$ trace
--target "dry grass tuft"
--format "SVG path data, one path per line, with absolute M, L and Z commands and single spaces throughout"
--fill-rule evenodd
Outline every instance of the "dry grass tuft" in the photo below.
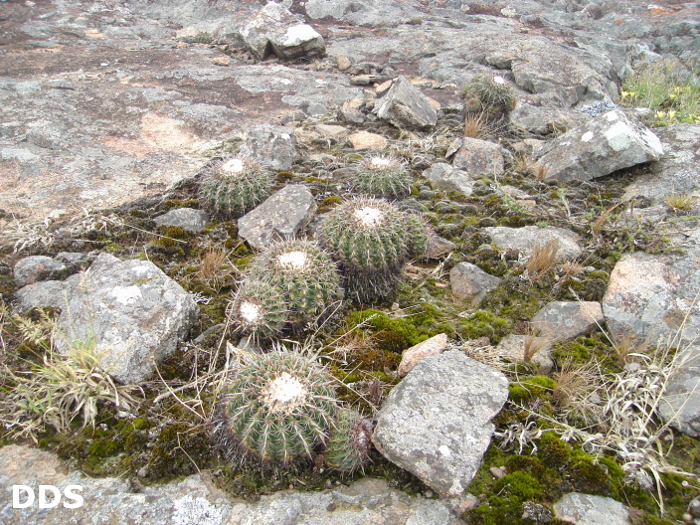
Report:
M 483 113 L 477 116 L 468 112 L 465 118 L 464 123 L 464 136 L 472 138 L 480 139 L 484 137 L 488 134 L 487 121 Z
M 227 261 L 227 254 L 223 251 L 219 249 L 209 249 L 203 257 L 200 271 L 203 279 L 208 280 L 218 275 L 221 268 Z
M 601 372 L 597 362 L 590 362 L 583 364 L 577 364 L 567 361 L 562 364 L 560 371 L 554 374 L 556 385 L 552 394 L 553 400 L 566 415 L 566 419 L 570 421 L 580 419 L 587 426 L 596 419 L 595 414 L 599 407 L 600 398 L 597 392 L 601 387 Z
M 675 213 L 682 212 L 686 212 L 691 210 L 697 201 L 697 197 L 687 194 L 682 194 L 672 193 L 667 195 L 664 199 L 665 204 Z
M 561 245 L 556 239 L 552 239 L 544 245 L 536 245 L 533 252 L 525 264 L 525 272 L 528 278 L 531 282 L 535 282 L 554 269 L 558 259 L 558 255 Z
M 526 363 L 530 363 L 535 355 L 541 350 L 546 347 L 549 342 L 546 338 L 538 337 L 534 334 L 529 334 L 524 338 L 523 361 Z

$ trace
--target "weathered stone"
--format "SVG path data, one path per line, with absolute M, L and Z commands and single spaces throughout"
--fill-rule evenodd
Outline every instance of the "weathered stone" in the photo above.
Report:
M 442 353 L 447 347 L 448 342 L 446 334 L 439 334 L 407 349 L 402 352 L 402 358 L 397 371 L 398 377 L 403 377 L 422 359 L 428 356 Z
M 376 102 L 373 112 L 380 118 L 400 128 L 411 129 L 423 129 L 433 127 L 437 122 L 437 112 L 424 95 L 417 89 L 403 76 L 399 76 L 386 94 Z
M 610 498 L 579 493 L 568 493 L 553 505 L 556 517 L 560 520 L 577 525 L 630 525 L 629 510 L 626 506 Z
M 548 106 L 535 106 L 528 104 L 521 104 L 509 113 L 509 117 L 512 125 L 520 129 L 539 134 L 544 135 L 554 132 L 560 133 L 565 132 L 579 125 L 585 121 L 585 117 L 581 113 L 569 112 Z
M 259 250 L 264 248 L 271 242 L 295 237 L 311 220 L 317 208 L 316 203 L 309 189 L 302 185 L 288 185 L 275 193 L 258 206 L 238 220 L 239 235 L 253 247 Z
M 469 174 L 465 171 L 455 168 L 449 164 L 440 162 L 433 164 L 423 172 L 423 176 L 428 180 L 433 183 L 439 188 L 450 190 L 457 190 L 468 196 L 472 194 L 474 181 Z
M 348 69 L 352 66 L 352 62 L 349 58 L 345 56 L 339 55 L 340 56 L 336 56 L 336 62 L 337 66 L 340 71 L 344 71 Z
M 386 480 L 366 478 L 345 486 L 318 492 L 288 490 L 262 496 L 255 503 L 231 499 L 216 486 L 216 481 L 208 471 L 169 483 L 146 486 L 136 492 L 126 477 L 90 477 L 77 471 L 69 471 L 67 464 L 51 453 L 24 446 L 10 445 L 0 448 L 0 492 L 7 496 L 0 506 L 0 518 L 4 525 L 62 525 L 68 523 L 109 523 L 113 525 L 130 525 L 134 523 L 153 525 L 359 525 L 374 524 L 395 525 L 459 525 L 460 521 L 449 505 L 441 501 L 409 496 L 391 487 Z M 12 485 L 27 485 L 38 495 L 39 484 L 56 486 L 61 492 L 69 485 L 81 485 L 84 504 L 77 508 L 66 508 L 61 504 L 51 509 L 41 509 L 35 504 L 23 509 L 12 509 Z M 26 495 L 21 491 L 21 501 L 25 501 Z M 62 502 L 73 503 L 65 497 Z
M 532 327 L 542 336 L 554 341 L 571 339 L 589 333 L 602 325 L 604 319 L 601 305 L 597 302 L 589 301 L 568 302 L 564 301 L 556 301 L 549 303 L 539 310 L 531 320 Z
M 700 345 L 688 345 L 682 347 L 675 358 L 678 365 L 667 384 L 658 408 L 658 414 L 660 418 L 681 432 L 694 437 L 700 437 Z
M 622 111 L 614 110 L 592 119 L 578 127 L 548 142 L 535 152 L 535 156 L 539 163 L 547 169 L 546 180 L 566 181 L 577 180 L 589 180 L 611 174 L 616 170 L 659 159 L 663 153 L 661 141 L 647 128 L 638 122 L 630 120 Z
M 544 247 L 550 242 L 559 242 L 559 249 L 557 253 L 557 260 L 574 260 L 582 254 L 582 248 L 578 245 L 579 236 L 569 230 L 553 227 L 542 228 L 535 226 L 528 226 L 520 228 L 500 227 L 487 227 L 482 229 L 502 251 L 513 249 L 520 251 L 525 256 L 531 256 L 535 247 Z
M 553 345 L 553 340 L 548 337 L 541 337 L 511 334 L 502 339 L 495 350 L 501 355 L 519 361 L 530 361 L 539 364 L 543 373 L 548 373 L 553 367 L 554 363 L 551 357 L 551 352 Z
M 338 112 L 339 119 L 350 124 L 362 124 L 365 119 L 365 115 L 361 112 L 360 108 L 364 102 L 364 99 L 360 98 L 354 98 L 345 102 L 344 102 Z
M 61 309 L 57 324 L 58 335 L 55 347 L 64 354 L 74 342 L 89 342 L 94 336 L 96 348 L 100 355 L 100 366 L 116 379 L 124 383 L 137 383 L 145 380 L 152 374 L 158 362 L 175 351 L 197 317 L 199 310 L 192 297 L 175 282 L 149 261 L 133 260 L 121 261 L 112 255 L 101 253 L 86 272 L 74 275 L 59 284 L 55 281 L 38 282 L 18 290 L 17 294 L 21 308 L 48 305 Z
M 346 132 L 347 132 L 347 128 L 343 127 L 344 126 L 321 124 L 316 124 L 316 130 L 320 133 L 325 136 L 336 136 L 341 135 Z
M 433 489 L 445 496 L 456 496 L 464 493 L 477 471 L 483 454 L 488 446 L 495 427 L 490 421 L 500 410 L 508 396 L 508 381 L 503 374 L 467 357 L 460 350 L 451 350 L 438 355 L 429 356 L 419 361 L 411 371 L 390 393 L 377 416 L 377 424 L 372 438 L 376 447 L 390 461 L 411 472 Z
M 206 212 L 189 208 L 180 208 L 171 210 L 163 215 L 155 218 L 155 221 L 158 226 L 175 226 L 180 227 L 189 232 L 198 232 L 204 229 L 207 225 L 208 219 Z
M 39 281 L 60 279 L 65 276 L 66 268 L 65 264 L 52 258 L 45 256 L 30 256 L 22 259 L 17 262 L 14 267 L 14 278 L 18 287 L 22 287 L 29 284 Z
M 293 129 L 288 127 L 264 124 L 249 128 L 240 135 L 245 141 L 241 146 L 240 153 L 244 155 L 249 155 L 258 159 L 265 165 L 276 170 L 285 170 L 290 168 L 297 156 L 296 145 L 296 139 Z
M 225 67 L 225 66 L 229 66 L 231 63 L 231 59 L 227 57 L 216 57 L 211 59 L 211 62 L 215 65 Z
M 383 136 L 373 133 L 362 130 L 349 136 L 348 139 L 356 151 L 373 150 L 380 150 L 384 149 L 388 146 L 388 142 Z
M 500 146 L 490 142 L 463 136 L 461 146 L 454 156 L 453 163 L 454 168 L 463 170 L 472 176 L 489 175 L 500 175 L 504 170 L 504 161 Z
M 430 236 L 427 257 L 430 259 L 437 259 L 452 251 L 456 248 L 456 244 L 438 235 L 435 234 Z
M 467 262 L 462 262 L 453 267 L 450 273 L 450 283 L 453 294 L 461 299 L 470 299 L 473 304 L 478 305 L 484 298 L 488 292 L 496 288 L 500 284 L 501 278 L 486 273 L 477 266 Z
M 322 37 L 311 26 L 304 24 L 284 6 L 273 2 L 269 2 L 252 16 L 250 20 L 239 30 L 244 41 L 256 58 L 262 60 L 271 52 L 283 59 L 291 59 L 303 56 L 323 56 L 325 52 L 325 44 Z

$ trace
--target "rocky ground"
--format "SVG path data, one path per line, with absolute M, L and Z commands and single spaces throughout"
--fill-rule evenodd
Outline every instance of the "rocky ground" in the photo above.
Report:
M 700 272 L 700 115 L 681 113 L 683 88 L 697 94 L 700 10 L 697 3 L 569 2 L 376 1 L 315 0 L 274 3 L 205 0 L 69 2 L 0 2 L 0 365 L 2 523 L 138 523 L 635 524 L 700 523 L 700 415 L 698 347 Z M 331 442 L 291 465 L 266 465 L 234 452 L 221 430 L 218 402 L 229 374 L 271 341 L 240 338 L 229 304 L 258 254 L 279 238 L 320 238 L 328 216 L 358 190 L 357 173 L 362 160 L 390 154 L 407 172 L 406 188 L 391 198 L 402 212 L 429 226 L 429 250 L 406 264 L 396 293 L 364 300 L 348 292 L 327 322 L 284 329 L 273 338 L 306 343 L 333 377 L 338 400 L 363 416 L 368 463 L 349 473 L 335 467 Z M 271 175 L 270 197 L 241 214 L 226 213 L 206 200 L 202 187 L 214 169 L 233 155 L 260 159 Z M 86 503 L 81 509 L 13 509 L 9 494 L 16 485 L 82 485 Z M 668 96 L 659 108 L 637 107 L 629 82 L 654 64 L 665 64 Z M 63 399 L 97 399 L 70 422 L 49 398 L 31 397 L 48 385 Z M 58 373 L 49 349 L 72 358 L 68 375 Z M 100 353 L 88 359 L 74 351 L 92 344 Z

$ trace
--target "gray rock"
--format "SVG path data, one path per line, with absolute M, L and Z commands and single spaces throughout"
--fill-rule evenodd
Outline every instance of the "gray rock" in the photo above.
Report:
M 145 380 L 152 374 L 158 362 L 172 353 L 186 334 L 198 315 L 198 307 L 190 295 L 151 262 L 136 260 L 122 261 L 106 253 L 98 255 L 87 272 L 71 276 L 63 282 L 51 281 L 39 282 L 20 289 L 17 293 L 20 306 L 24 308 L 47 305 L 61 309 L 57 324 L 58 334 L 56 348 L 65 353 L 74 341 L 87 342 L 94 336 L 97 349 L 101 356 L 100 366 L 116 379 L 124 383 L 137 383 Z
M 542 336 L 554 341 L 571 339 L 589 333 L 602 325 L 604 319 L 601 304 L 597 302 L 589 301 L 568 302 L 564 301 L 556 301 L 549 303 L 536 313 L 531 320 L 531 325 Z
M 246 141 L 241 145 L 240 153 L 257 158 L 267 166 L 275 170 L 286 170 L 290 168 L 297 156 L 296 145 L 296 139 L 293 128 L 265 124 L 248 128 L 241 136 Z
M 275 193 L 258 206 L 238 220 L 239 235 L 257 249 L 262 249 L 272 241 L 291 238 L 295 237 L 311 220 L 317 208 L 317 205 L 309 189 L 302 185 L 288 185 Z
M 663 396 L 659 405 L 658 414 L 663 421 L 668 423 L 681 432 L 694 437 L 700 437 L 700 346 L 696 345 L 683 346 L 675 358 L 678 366 L 667 383 Z
M 274 2 L 270 2 L 256 12 L 246 24 L 240 29 L 240 33 L 245 43 L 257 59 L 262 60 L 271 52 L 283 59 L 292 59 L 304 56 L 308 57 L 325 55 L 325 44 L 322 37 L 310 26 L 303 23 L 283 5 Z
M 545 246 L 550 242 L 559 242 L 559 248 L 557 255 L 559 260 L 574 260 L 582 254 L 582 249 L 578 243 L 579 239 L 578 235 L 566 229 L 551 227 L 542 228 L 535 226 L 528 226 L 520 228 L 500 227 L 489 227 L 482 229 L 502 251 L 513 249 L 519 250 L 525 256 L 531 256 L 536 246 Z
M 378 414 L 373 440 L 378 450 L 390 461 L 411 472 L 433 489 L 445 496 L 455 496 L 463 494 L 476 473 L 494 430 L 491 420 L 501 409 L 506 400 L 508 392 L 508 381 L 501 373 L 467 357 L 458 349 L 423 358 L 390 393 Z
M 155 221 L 158 226 L 175 226 L 180 227 L 187 231 L 196 233 L 204 229 L 207 225 L 208 219 L 206 212 L 189 208 L 180 208 L 171 210 L 163 215 L 155 218 Z
M 659 159 L 664 152 L 659 138 L 641 123 L 630 120 L 622 111 L 616 110 L 595 118 L 547 143 L 535 152 L 535 156 L 539 163 L 548 169 L 546 180 L 566 181 L 575 180 L 589 180 L 607 175 L 620 169 Z
M 34 144 L 43 148 L 52 149 L 60 149 L 64 142 L 61 131 L 57 126 L 47 122 L 37 122 L 27 132 L 27 139 Z
M 578 525 L 631 525 L 628 507 L 610 498 L 578 493 L 568 493 L 553 505 L 556 517 L 561 520 Z
M 45 256 L 30 256 L 19 260 L 14 267 L 14 279 L 19 288 L 38 281 L 55 280 L 64 277 L 67 269 L 65 264 L 52 258 Z
M 450 273 L 450 284 L 453 294 L 461 299 L 470 299 L 473 305 L 477 305 L 482 301 L 488 292 L 496 288 L 499 284 L 501 279 L 485 272 L 477 266 L 467 262 L 462 262 L 453 267 Z
M 504 161 L 500 145 L 489 142 L 468 137 L 463 137 L 461 146 L 454 156 L 453 165 L 456 169 L 463 169 L 472 176 L 487 175 L 500 175 L 504 170 Z
M 400 128 L 411 129 L 424 129 L 432 127 L 437 123 L 437 110 L 431 105 L 430 101 L 403 76 L 399 76 L 385 95 L 375 103 L 373 113 L 383 120 L 387 121 Z
M 544 135 L 554 132 L 564 132 L 576 127 L 586 119 L 582 116 L 574 112 L 569 112 L 549 106 L 536 106 L 529 104 L 521 104 L 509 113 L 511 124 L 520 129 L 534 133 Z
M 428 180 L 433 183 L 439 188 L 447 190 L 457 190 L 468 196 L 472 194 L 474 181 L 466 171 L 456 169 L 448 163 L 439 162 L 434 164 L 423 172 L 423 176 Z
M 93 478 L 76 471 L 70 471 L 54 454 L 25 446 L 10 445 L 0 449 L 0 491 L 8 496 L 0 506 L 0 519 L 4 525 L 62 525 L 66 523 L 109 523 L 115 525 L 146 523 L 150 525 L 360 525 L 380 523 L 387 525 L 458 525 L 460 521 L 447 504 L 440 501 L 409 496 L 391 488 L 386 480 L 366 478 L 349 485 L 318 492 L 285 491 L 263 496 L 256 502 L 233 500 L 216 487 L 216 481 L 208 471 L 178 481 L 145 487 L 139 492 L 133 492 L 127 478 Z M 12 509 L 11 495 L 13 485 L 27 485 L 37 492 L 39 484 L 50 484 L 62 490 L 68 485 L 82 486 L 83 506 L 74 509 L 66 508 L 61 504 L 52 509 L 40 509 L 37 504 L 24 509 Z
M 456 244 L 436 234 L 432 234 L 429 239 L 429 244 L 427 256 L 430 259 L 437 259 L 456 249 Z
M 502 339 L 495 350 L 501 355 L 519 361 L 525 361 L 526 357 L 532 362 L 539 364 L 543 373 L 548 373 L 553 368 L 554 363 L 551 357 L 551 352 L 553 345 L 552 339 L 545 337 L 541 337 L 511 334 Z

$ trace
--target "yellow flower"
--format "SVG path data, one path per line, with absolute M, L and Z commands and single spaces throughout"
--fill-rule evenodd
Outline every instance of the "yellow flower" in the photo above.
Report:
M 664 118 L 666 114 L 662 111 L 657 111 L 656 113 L 656 117 L 660 119 L 660 118 Z
M 669 110 L 668 114 L 668 118 L 671 120 L 673 120 L 676 115 L 677 112 L 673 110 Z
M 676 98 L 678 96 L 674 93 L 673 93 L 669 95 L 669 98 L 672 100 Z

